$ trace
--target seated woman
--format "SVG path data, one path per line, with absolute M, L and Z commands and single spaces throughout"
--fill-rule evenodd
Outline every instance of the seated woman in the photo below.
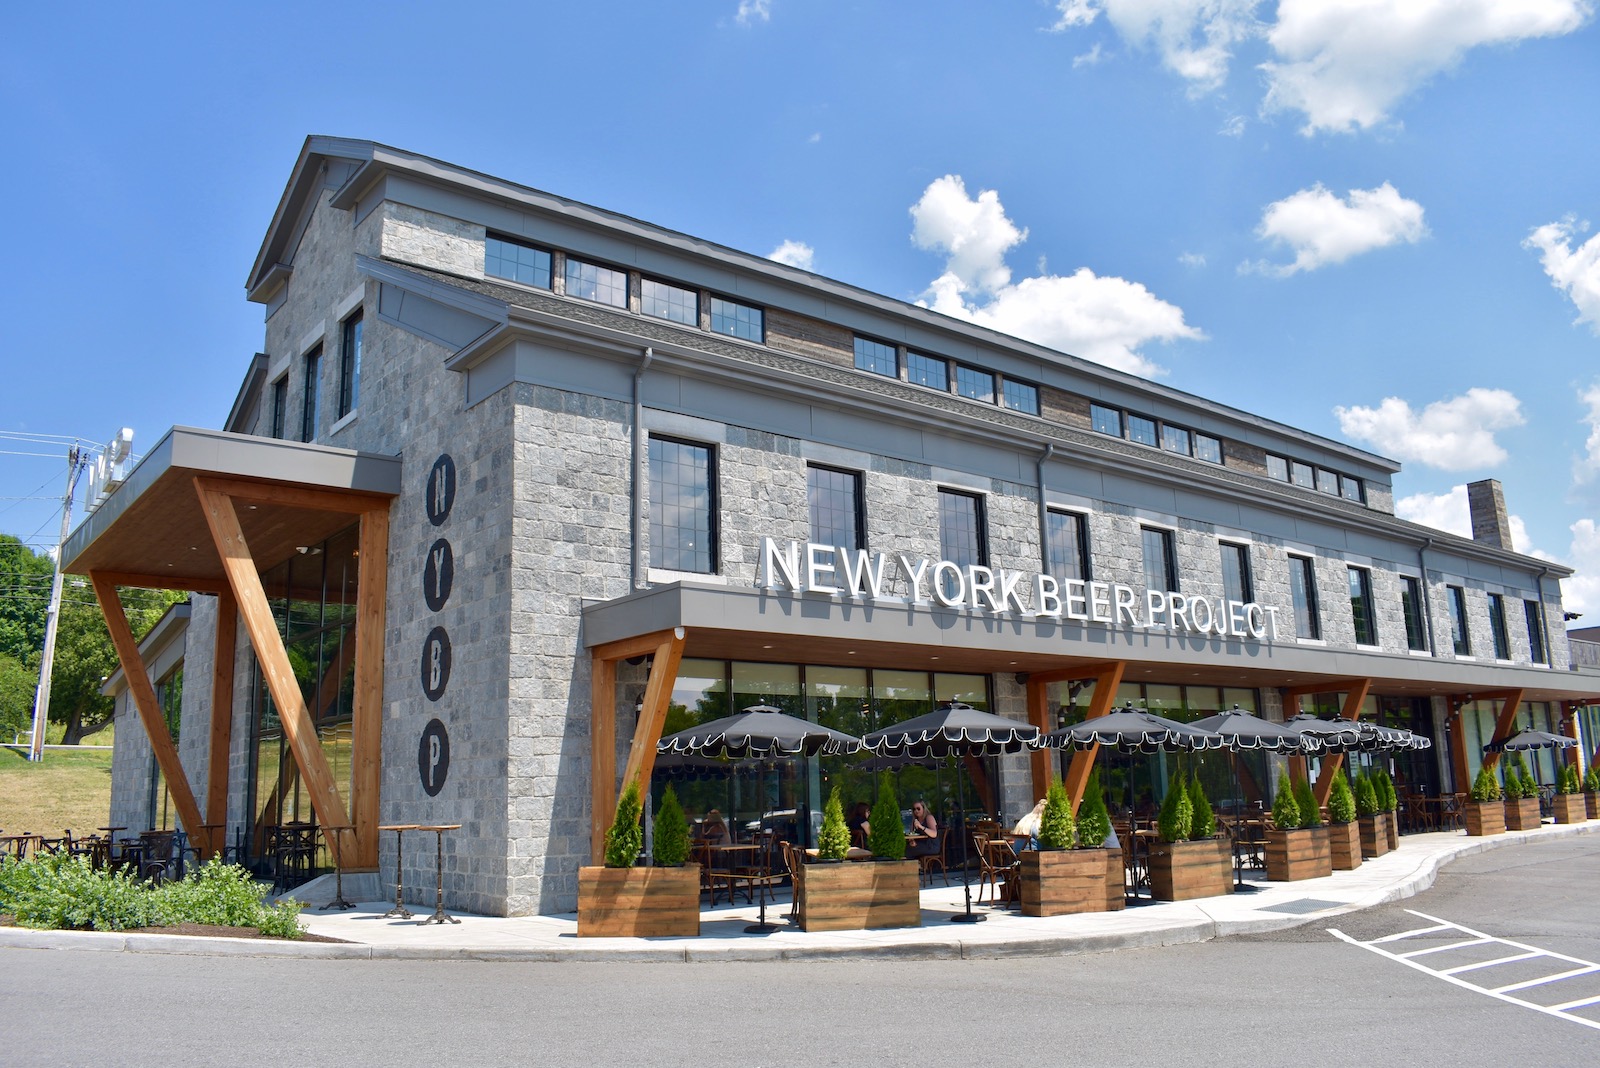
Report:
M 925 802 L 919 799 L 913 803 L 911 828 L 908 835 L 912 840 L 908 842 L 907 857 L 917 857 L 933 854 L 939 851 L 938 822 Z
M 870 833 L 870 824 L 869 820 L 870 808 L 866 801 L 858 801 L 852 807 L 851 813 L 845 821 L 851 837 L 851 845 L 857 847 L 865 847 Z
M 717 809 L 712 809 L 704 817 L 699 827 L 699 836 L 701 840 L 710 845 L 724 845 L 731 844 L 731 835 L 725 820 Z

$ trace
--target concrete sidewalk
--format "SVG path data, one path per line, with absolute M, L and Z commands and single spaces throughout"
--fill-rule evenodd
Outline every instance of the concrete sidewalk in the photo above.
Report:
M 1229 935 L 1282 929 L 1409 897 L 1431 886 L 1441 866 L 1457 857 L 1499 847 L 1600 832 L 1600 820 L 1482 838 L 1447 832 L 1403 836 L 1398 850 L 1331 877 L 1290 883 L 1267 883 L 1258 871 L 1245 874 L 1257 891 L 1178 903 L 1137 904 L 1119 912 L 1037 919 L 975 903 L 984 923 L 954 924 L 948 918 L 965 910 L 960 882 L 922 892 L 922 927 L 809 934 L 787 924 L 788 895 L 767 907 L 767 917 L 780 928 L 769 934 L 746 934 L 744 928 L 757 920 L 756 907 L 726 905 L 703 911 L 699 938 L 576 938 L 576 915 L 506 918 L 457 913 L 460 924 L 422 926 L 432 907 L 408 903 L 416 918 L 404 921 L 383 919 L 393 901 L 364 902 L 348 912 L 324 912 L 309 907 L 301 916 L 309 932 L 350 941 L 342 944 L 0 928 L 0 947 L 14 947 L 218 955 L 288 956 L 331 959 L 465 959 L 491 961 L 596 961 L 661 962 L 879 958 L 908 960 L 1058 955 L 1198 942 Z

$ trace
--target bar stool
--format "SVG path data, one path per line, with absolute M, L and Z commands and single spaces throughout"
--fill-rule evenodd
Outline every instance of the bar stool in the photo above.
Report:
M 426 832 L 434 832 L 436 836 L 436 908 L 433 915 L 422 921 L 422 925 L 451 923 L 459 924 L 461 920 L 446 913 L 443 908 L 442 883 L 442 836 L 445 831 L 460 829 L 460 824 L 454 825 L 418 825 L 414 829 Z

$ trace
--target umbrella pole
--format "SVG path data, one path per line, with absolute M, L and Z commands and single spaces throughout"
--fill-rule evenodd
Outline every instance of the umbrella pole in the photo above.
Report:
M 760 881 L 759 892 L 759 915 L 757 924 L 745 926 L 744 933 L 765 934 L 778 930 L 778 926 L 767 922 L 766 913 L 768 878 L 770 871 L 765 863 L 761 869 L 763 877 Z M 762 846 L 766 854 L 766 860 L 770 861 L 771 851 L 767 848 L 764 836 L 765 828 L 762 824 L 763 816 L 762 810 L 765 806 L 765 797 L 763 793 L 761 802 L 757 807 L 758 838 L 762 839 Z M 730 888 L 730 902 L 732 897 Z M 774 770 L 776 775 L 776 764 Z
M 969 831 L 965 824 L 966 814 L 964 792 L 964 780 L 958 767 L 956 774 L 958 789 L 958 801 L 962 818 L 962 837 L 963 885 L 965 901 L 965 912 L 948 917 L 951 922 L 972 923 L 985 921 L 987 917 L 981 914 L 975 914 L 972 909 L 968 847 Z
M 1241 778 L 1237 769 L 1238 754 L 1233 751 L 1230 755 L 1230 763 L 1233 774 L 1234 786 L 1235 810 L 1234 855 L 1236 876 L 1235 893 L 1256 892 L 1260 887 L 1244 882 L 1242 876 L 1242 853 L 1240 847 L 1240 836 L 1244 828 L 1243 819 Z

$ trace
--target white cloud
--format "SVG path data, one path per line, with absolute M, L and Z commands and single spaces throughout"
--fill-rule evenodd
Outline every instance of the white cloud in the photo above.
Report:
M 1028 235 L 1007 218 L 996 191 L 982 191 L 974 198 L 968 195 L 961 177 L 949 175 L 932 182 L 911 210 L 914 222 L 912 238 L 917 247 L 947 254 L 945 272 L 931 284 L 922 302 L 935 310 L 1134 374 L 1155 375 L 1162 370 L 1138 350 L 1149 342 L 1204 338 L 1204 333 L 1186 323 L 1181 309 L 1154 296 L 1141 284 L 1113 276 L 1098 276 L 1086 266 L 1067 276 L 1042 273 L 1014 283 L 1003 256 Z
M 1395 512 L 1398 517 L 1469 539 L 1472 537 L 1468 486 L 1460 483 L 1444 494 L 1420 493 L 1396 500 Z M 1548 555 L 1531 547 L 1531 543 L 1524 520 L 1518 515 L 1510 514 L 1508 521 L 1513 546 L 1516 551 L 1550 560 Z
M 1269 82 L 1264 111 L 1289 110 L 1305 114 L 1304 132 L 1329 131 L 1346 132 L 1383 123 L 1401 99 L 1437 74 L 1452 69 L 1470 49 L 1569 33 L 1582 26 L 1592 11 L 1592 0 L 1404 0 L 1398 3 L 1369 0 L 1279 0 L 1276 22 L 1266 36 L 1278 61 L 1261 64 Z
M 808 143 L 813 144 L 819 143 L 822 139 L 822 135 L 820 131 L 812 133 L 808 139 Z
M 767 258 L 776 262 L 808 271 L 813 271 L 814 249 L 801 242 L 786 239 L 772 252 L 768 254 Z
M 1405 401 L 1396 397 L 1386 397 L 1377 408 L 1339 406 L 1333 410 L 1345 435 L 1369 442 L 1383 452 L 1398 459 L 1451 471 L 1488 467 L 1504 462 L 1508 455 L 1495 439 L 1495 431 L 1521 426 L 1525 422 L 1518 399 L 1507 390 L 1472 388 L 1463 395 L 1430 404 L 1419 414 Z
M 1088 52 L 1077 55 L 1072 60 L 1073 68 L 1098 65 L 1103 59 L 1102 45 L 1097 41 Z
M 1254 13 L 1262 0 L 1057 0 L 1058 19 L 1052 29 L 1060 31 L 1091 24 L 1101 13 L 1123 39 L 1136 46 L 1154 48 L 1164 65 L 1189 83 L 1192 93 L 1199 94 L 1218 88 L 1226 78 L 1235 44 L 1260 33 Z
M 1184 252 L 1179 255 L 1178 260 L 1181 265 L 1194 269 L 1202 268 L 1206 266 L 1207 260 L 1205 255 L 1201 253 Z
M 1587 618 L 1580 625 L 1596 626 L 1595 616 L 1600 613 L 1600 529 L 1594 520 L 1585 518 L 1571 525 L 1572 540 L 1565 563 L 1576 569 L 1576 574 L 1562 582 L 1564 608 L 1568 611 L 1583 613 Z
M 1262 262 L 1242 265 L 1242 270 L 1254 270 L 1282 277 L 1345 261 L 1357 255 L 1399 243 L 1416 243 L 1427 235 L 1422 205 L 1402 196 L 1389 182 L 1370 190 L 1353 189 L 1343 201 L 1319 183 L 1266 206 L 1256 236 L 1275 245 L 1286 246 L 1296 254 L 1293 263 L 1279 265 Z
M 1600 381 L 1579 394 L 1579 400 L 1589 408 L 1582 421 L 1588 423 L 1589 431 L 1585 444 L 1586 453 L 1575 460 L 1573 476 L 1575 484 L 1582 486 L 1595 481 L 1600 475 Z
M 772 0 L 739 0 L 736 16 L 736 21 L 743 26 L 748 26 L 758 21 L 763 22 L 770 21 Z
M 1560 222 L 1552 223 L 1534 229 L 1523 243 L 1523 248 L 1536 249 L 1541 253 L 1541 263 L 1553 286 L 1564 292 L 1577 308 L 1580 314 L 1574 323 L 1589 323 L 1595 334 L 1600 335 L 1600 233 L 1572 250 L 1570 243 L 1575 235 L 1588 229 L 1588 223 L 1578 223 L 1570 216 Z
M 1218 131 L 1222 136 L 1238 138 L 1242 136 L 1246 127 L 1246 119 L 1241 115 L 1232 115 L 1225 121 Z

